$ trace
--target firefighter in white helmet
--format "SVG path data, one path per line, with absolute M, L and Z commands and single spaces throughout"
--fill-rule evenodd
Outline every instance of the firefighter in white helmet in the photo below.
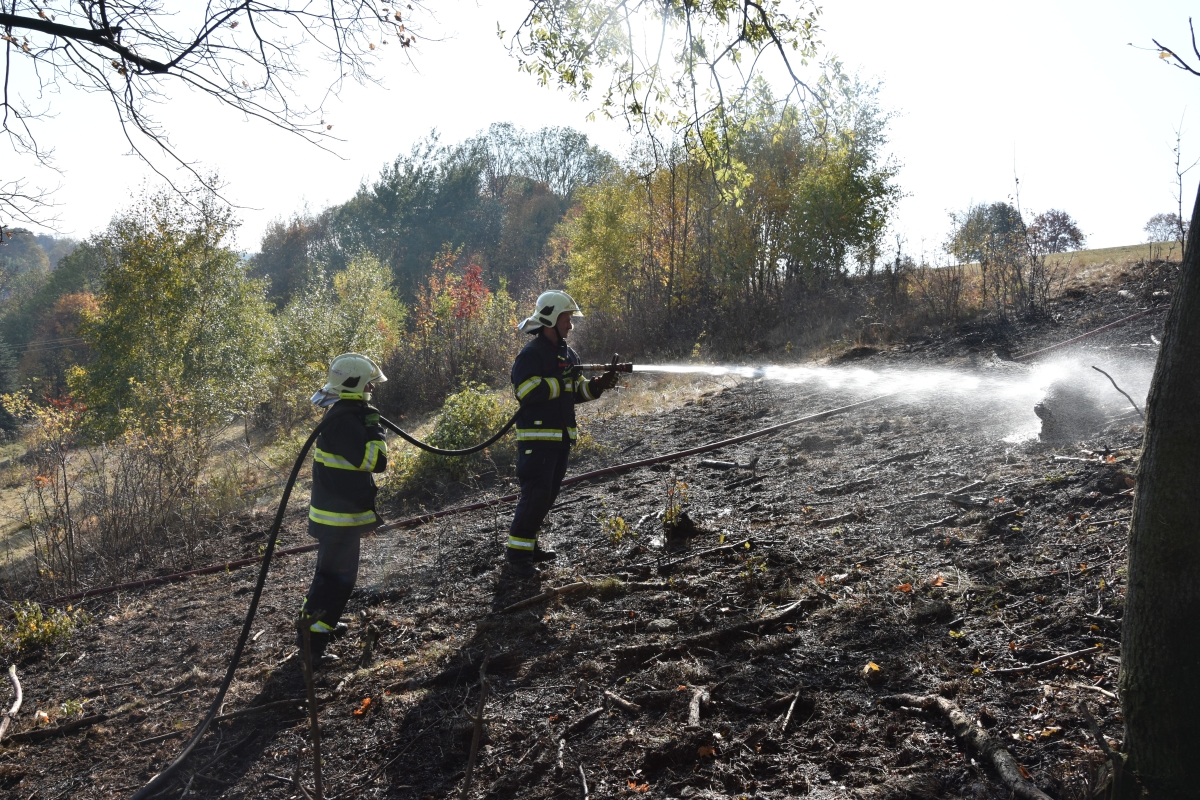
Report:
M 510 375 L 520 405 L 515 430 L 518 448 L 517 474 L 520 484 L 520 495 L 511 526 L 507 549 L 509 574 L 521 579 L 535 578 L 539 574 L 535 563 L 551 560 L 556 557 L 554 551 L 541 548 L 538 542 L 539 529 L 555 500 L 566 471 L 570 449 L 577 438 L 575 404 L 597 399 L 617 382 L 617 372 L 610 371 L 590 380 L 583 377 L 578 367 L 580 360 L 575 351 L 566 344 L 567 335 L 573 328 L 572 317 L 583 317 L 580 308 L 566 292 L 554 290 L 540 294 L 533 314 L 521 323 L 520 331 L 535 335 L 516 358 Z
M 375 509 L 376 487 L 372 474 L 385 471 L 387 464 L 387 446 L 378 411 L 368 404 L 374 387 L 388 379 L 369 357 L 350 352 L 335 358 L 328 368 L 327 383 L 310 398 L 315 405 L 326 409 L 327 424 L 315 441 L 312 485 L 308 530 L 319 541 L 314 577 L 304 600 L 298 625 L 309 629 L 312 652 L 316 663 L 335 661 L 337 657 L 325 652 L 330 640 L 347 629 L 339 620 L 358 578 L 360 536 L 382 524 Z M 298 645 L 302 646 L 302 632 L 298 633 Z

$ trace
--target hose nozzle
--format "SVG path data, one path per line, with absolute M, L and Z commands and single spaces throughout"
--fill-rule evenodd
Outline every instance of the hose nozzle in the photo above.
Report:
M 601 371 L 624 372 L 629 373 L 633 372 L 633 362 L 618 362 L 615 360 L 608 364 L 583 364 L 579 365 L 579 369 L 586 371 Z

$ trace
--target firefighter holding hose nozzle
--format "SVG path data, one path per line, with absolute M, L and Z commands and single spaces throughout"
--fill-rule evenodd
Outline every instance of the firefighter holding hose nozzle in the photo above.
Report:
M 570 450 L 577 438 L 575 404 L 596 400 L 617 382 L 616 368 L 591 379 L 583 378 L 578 355 L 565 341 L 573 327 L 572 316 L 584 316 L 575 301 L 564 291 L 545 291 L 537 298 L 535 312 L 521 323 L 520 330 L 535 337 L 519 353 L 512 368 L 511 379 L 519 405 L 515 430 L 518 450 L 517 469 L 520 493 L 507 544 L 507 569 L 512 578 L 524 580 L 537 578 L 540 574 L 536 564 L 556 559 L 556 552 L 541 547 L 538 541 L 540 528 L 555 500 L 566 472 Z
M 346 353 L 335 358 L 328 368 L 327 383 L 310 398 L 312 403 L 326 409 L 326 426 L 315 441 L 312 484 L 308 531 L 319 543 L 314 577 L 303 603 L 298 623 L 297 645 L 303 648 L 303 627 L 309 628 L 313 664 L 323 665 L 338 660 L 324 651 L 332 639 L 344 633 L 347 625 L 338 622 L 357 581 L 361 535 L 383 524 L 374 507 L 377 490 L 372 473 L 384 472 L 387 465 L 387 446 L 378 410 L 369 405 L 373 389 L 388 379 L 369 357 L 355 353 Z

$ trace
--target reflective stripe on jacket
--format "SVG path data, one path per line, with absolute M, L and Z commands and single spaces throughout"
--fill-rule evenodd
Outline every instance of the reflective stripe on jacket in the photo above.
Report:
M 578 355 L 563 340 L 556 344 L 539 332 L 520 352 L 513 365 L 511 378 L 515 394 L 520 404 L 515 427 L 516 440 L 524 446 L 534 445 L 557 446 L 572 444 L 578 437 L 574 408 L 576 404 L 596 399 L 601 395 L 588 379 L 570 374 L 572 368 L 580 363 Z
M 318 437 L 313 450 L 313 481 L 309 515 L 309 532 L 313 534 L 335 531 L 345 533 L 361 532 L 375 528 L 380 522 L 375 510 L 376 488 L 372 473 L 385 471 L 387 464 L 387 446 L 377 411 L 359 398 L 343 398 L 328 409 L 327 415 L 331 420 Z

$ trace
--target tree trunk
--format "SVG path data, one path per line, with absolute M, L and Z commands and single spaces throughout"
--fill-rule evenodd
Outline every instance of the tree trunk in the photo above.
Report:
M 1129 539 L 1128 584 L 1124 614 L 1120 684 L 1129 768 L 1138 776 L 1151 798 L 1200 798 L 1200 225 L 1193 225 L 1165 325 L 1163 340 L 1147 403 L 1147 418 Z M 1200 220 L 1200 194 L 1192 218 Z

